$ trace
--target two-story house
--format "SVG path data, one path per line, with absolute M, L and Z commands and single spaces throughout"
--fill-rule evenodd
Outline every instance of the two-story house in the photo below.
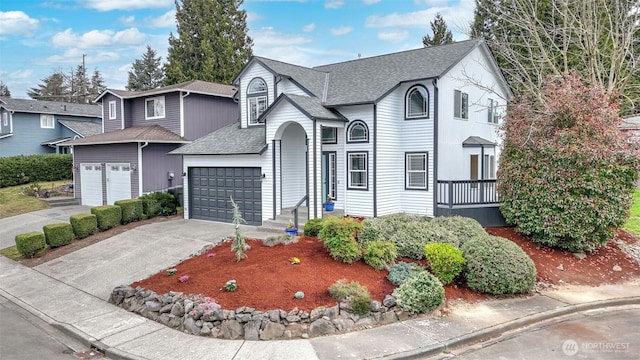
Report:
M 487 225 L 500 220 L 495 189 L 495 175 L 499 151 L 497 130 L 510 90 L 488 47 L 482 41 L 471 40 L 446 45 L 423 48 L 311 68 L 294 65 L 257 56 L 251 58 L 234 80 L 239 92 L 240 121 L 225 127 L 171 153 L 183 155 L 185 218 L 231 221 L 229 197 L 233 196 L 249 224 L 259 225 L 299 206 L 308 207 L 308 218 L 323 217 L 325 199 L 332 198 L 336 209 L 353 216 L 372 217 L 401 212 L 432 216 L 454 214 L 471 215 Z
M 69 153 L 69 147 L 63 143 L 67 140 L 86 137 L 100 133 L 102 128 L 100 106 L 94 105 L 59 102 L 36 100 L 17 99 L 6 97 L 0 97 L 0 157 L 54 153 Z
M 67 143 L 73 147 L 73 153 L 75 197 L 84 205 L 112 204 L 119 199 L 135 198 L 145 193 L 180 188 L 182 184 L 182 157 L 166 154 L 191 141 L 231 123 L 237 122 L 238 110 L 234 97 L 237 90 L 232 86 L 196 80 L 146 91 L 128 91 L 108 89 L 95 100 L 102 104 L 103 133 L 97 135 L 75 140 Z

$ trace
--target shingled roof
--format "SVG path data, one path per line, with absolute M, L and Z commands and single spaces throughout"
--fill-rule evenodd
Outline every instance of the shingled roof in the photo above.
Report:
M 186 82 L 149 90 L 141 91 L 131 91 L 115 89 L 107 89 L 94 100 L 97 102 L 107 93 L 111 93 L 123 99 L 143 97 L 169 93 L 177 91 L 189 92 L 208 95 L 231 98 L 236 94 L 236 88 L 230 85 L 209 82 L 198 80 L 192 80 Z
M 158 125 L 152 125 L 148 126 L 136 126 L 119 130 L 107 132 L 92 136 L 77 139 L 64 143 L 64 145 L 95 145 L 102 144 L 125 143 L 150 142 L 151 143 L 189 143 L 189 141 Z
M 226 155 L 249 154 L 260 154 L 266 149 L 265 136 L 265 126 L 254 126 L 247 128 L 241 129 L 237 123 L 233 123 L 179 148 L 170 152 L 169 154 L 182 155 Z
M 59 123 L 68 128 L 80 136 L 85 137 L 96 135 L 102 133 L 102 124 L 94 122 L 87 121 L 67 120 L 59 120 Z
M 39 100 L 34 100 L 20 99 L 5 97 L 0 97 L 0 106 L 10 111 L 28 113 L 44 114 L 63 115 L 83 117 L 102 118 L 101 106 L 97 105 L 70 103 Z

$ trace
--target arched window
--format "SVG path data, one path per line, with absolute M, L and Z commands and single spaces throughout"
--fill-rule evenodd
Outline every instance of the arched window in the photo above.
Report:
M 405 114 L 405 119 L 424 118 L 428 118 L 429 114 L 429 94 L 427 89 L 424 86 L 418 85 L 409 89 L 406 95 Z
M 247 90 L 247 102 L 248 124 L 253 125 L 258 124 L 258 120 L 261 114 L 266 110 L 268 102 L 267 99 L 268 89 L 265 81 L 261 78 L 255 78 L 250 81 Z
M 356 120 L 350 124 L 347 133 L 347 142 L 369 142 L 368 135 L 368 129 L 365 123 L 360 120 Z

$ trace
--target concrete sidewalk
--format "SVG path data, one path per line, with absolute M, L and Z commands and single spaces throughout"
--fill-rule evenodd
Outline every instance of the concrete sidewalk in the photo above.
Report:
M 445 350 L 496 337 L 505 332 L 561 316 L 596 308 L 627 305 L 640 305 L 640 281 L 619 285 L 609 285 L 596 288 L 570 286 L 536 295 L 455 306 L 444 317 L 424 316 L 398 323 L 361 331 L 306 340 L 266 341 L 224 340 L 188 335 L 114 306 L 106 302 L 113 287 L 140 280 L 178 263 L 196 253 L 205 246 L 217 243 L 233 233 L 233 225 L 193 220 L 178 220 L 145 225 L 30 269 L 0 256 L 0 294 L 13 302 L 85 343 L 103 350 L 112 359 L 325 359 L 348 358 L 354 359 L 424 357 L 438 354 Z M 252 227 L 243 227 L 243 235 L 253 238 L 263 238 L 270 235 L 258 232 Z M 0 227 L 0 237 L 7 236 L 4 229 Z

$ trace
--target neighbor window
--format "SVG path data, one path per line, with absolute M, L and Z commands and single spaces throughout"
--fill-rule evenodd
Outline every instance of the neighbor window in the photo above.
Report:
M 493 123 L 497 124 L 499 116 L 497 111 L 498 103 L 497 101 L 492 99 L 488 99 L 488 116 L 487 120 L 489 123 Z
M 53 115 L 41 114 L 40 116 L 41 128 L 47 128 L 52 129 L 55 127 L 54 122 L 54 117 Z
M 253 125 L 258 124 L 258 120 L 267 107 L 267 95 L 268 89 L 265 81 L 261 78 L 253 78 L 249 84 L 247 91 L 247 105 L 248 109 L 249 125 Z
M 454 117 L 457 118 L 468 119 L 468 94 L 455 89 L 454 94 Z
M 496 175 L 495 156 L 493 155 L 484 155 L 483 174 L 483 179 L 495 179 Z
M 367 163 L 368 152 L 352 152 L 347 154 L 348 158 L 348 189 L 367 189 L 367 180 L 368 176 Z
M 329 127 L 322 127 L 322 143 L 325 144 L 336 144 L 337 142 L 337 128 Z
M 108 104 L 108 108 L 109 114 L 108 112 L 109 118 L 110 119 L 116 119 L 116 101 L 110 101 Z
M 422 86 L 413 86 L 407 93 L 406 97 L 405 112 L 405 116 L 407 119 L 416 118 L 423 118 L 428 117 L 428 100 L 429 102 L 428 92 L 426 88 Z
M 8 112 L 3 112 L 3 126 L 8 126 Z
M 368 142 L 368 130 L 366 125 L 363 121 L 357 120 L 350 124 L 347 133 L 347 142 Z
M 146 108 L 146 119 L 150 119 L 163 118 L 165 117 L 165 97 L 164 96 L 151 98 L 145 100 Z
M 405 166 L 406 172 L 405 176 L 406 180 L 406 189 L 427 190 L 427 153 L 405 153 Z

